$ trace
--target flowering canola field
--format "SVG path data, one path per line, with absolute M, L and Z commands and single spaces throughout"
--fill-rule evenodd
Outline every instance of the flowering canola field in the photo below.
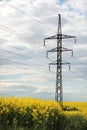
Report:
M 80 102 L 82 103 L 69 102 L 65 102 L 64 104 L 65 108 L 63 111 L 60 106 L 57 102 L 48 100 L 42 100 L 25 97 L 23 98 L 19 98 L 11 97 L 5 98 L 7 97 L 1 97 L 0 100 L 0 130 L 10 130 L 15 128 L 15 130 L 21 130 L 22 127 L 22 130 L 60 130 L 87 130 L 87 101 L 86 103 Z
M 73 111 L 71 113 L 79 113 L 83 115 L 87 118 L 87 102 L 64 102 L 64 106 L 68 106 L 69 108 L 73 108 Z M 74 109 L 77 109 L 79 111 L 74 111 Z M 70 113 L 70 112 L 67 111 L 67 113 Z

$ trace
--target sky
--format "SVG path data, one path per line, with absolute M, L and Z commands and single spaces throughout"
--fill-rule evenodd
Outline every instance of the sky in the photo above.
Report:
M 62 46 L 69 49 L 72 49 L 74 54 L 72 58 L 71 52 L 63 52 L 62 57 L 63 62 L 69 62 L 71 65 L 71 69 L 69 70 L 67 65 L 62 66 L 63 84 L 63 101 L 87 101 L 87 1 L 85 0 L 27 0 L 0 0 L 0 96 L 7 96 L 5 97 L 11 96 L 22 97 L 27 96 L 37 98 L 55 100 L 56 74 L 56 66 L 51 66 L 49 71 L 49 63 L 56 61 L 56 53 L 49 53 L 47 59 L 46 55 L 46 51 L 56 47 L 58 41 L 54 40 L 46 40 L 46 46 L 43 45 L 44 38 L 55 35 L 57 34 L 58 14 L 61 14 L 62 33 L 64 34 L 76 36 L 77 41 L 78 42 L 74 43 L 74 39 L 66 39 L 62 41 Z

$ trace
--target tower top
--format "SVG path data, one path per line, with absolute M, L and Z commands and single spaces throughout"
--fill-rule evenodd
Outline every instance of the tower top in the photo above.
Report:
M 58 34 L 62 34 L 61 23 L 61 14 L 58 14 Z

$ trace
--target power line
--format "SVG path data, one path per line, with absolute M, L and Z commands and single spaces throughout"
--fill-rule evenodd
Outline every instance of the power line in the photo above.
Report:
M 40 61 L 36 60 L 33 59 L 32 61 L 30 60 L 31 63 L 33 62 L 33 63 L 37 64 L 35 63 L 40 63 L 36 65 L 41 65 L 39 67 L 40 68 L 44 68 L 43 69 L 45 68 L 43 67 L 40 67 L 42 64 L 44 66 L 43 61 L 43 59 L 39 59 L 39 60 Z M 14 54 L 18 56 L 20 56 L 26 58 L 28 58 L 23 56 L 24 55 L 20 55 L 16 53 L 9 51 L 5 50 L 1 49 L 0 50 L 3 50 L 5 52 L 6 51 L 6 53 L 9 53 Z M 2 58 L 0 59 L 4 60 L 13 61 L 11 62 L 22 64 L 22 62 L 16 61 L 15 62 L 12 58 L 12 60 L 10 59 Z M 39 53 L 38 55 L 38 53 L 34 53 L 34 55 L 39 56 L 41 57 L 45 59 L 44 62 L 46 60 L 47 63 L 48 59 L 49 58 L 47 58 L 43 56 Z M 29 66 L 28 64 L 24 64 L 22 65 L 27 65 L 29 68 Z M 51 62 L 52 60 L 49 59 Z M 32 65 L 30 63 L 30 66 Z M 2 54 L 4 54 L 3 52 Z M 39 54 L 40 54 L 41 55 L 39 55 Z M 46 65 L 46 64 L 45 63 L 45 65 Z M 38 66 L 36 66 L 36 67 L 37 67 Z M 51 72 L 51 71 L 50 70 L 50 72 Z
M 20 33 L 6 26 L 2 25 L 0 25 L 0 29 L 10 33 L 16 36 L 18 36 L 18 37 L 28 41 L 30 39 L 34 41 L 34 40 L 34 39 L 30 37 L 33 35 L 29 34 L 25 35 L 25 34 Z M 42 42 L 39 40 L 35 40 L 36 42 Z
M 72 70 L 69 70 L 80 78 L 84 80 L 87 80 L 87 78 L 86 78 Z
M 27 56 L 25 56 L 11 51 L 3 49 L 0 49 L 0 50 L 5 52 L 6 53 L 14 54 L 15 55 L 19 56 L 23 58 L 30 58 Z M 47 59 L 43 56 L 38 54 L 38 55 L 36 54 L 38 53 L 35 53 L 33 54 L 41 57 L 45 58 L 46 61 Z M 41 64 L 39 61 L 40 65 L 42 64 L 43 65 L 42 61 Z M 42 60 L 41 58 L 40 62 Z M 35 61 L 36 63 L 38 62 L 36 61 Z M 3 54 L 3 53 L 2 52 L 2 54 Z
M 72 56 L 72 60 L 73 58 L 78 64 L 79 62 L 80 67 L 82 65 L 85 65 L 79 61 L 76 57 Z M 70 55 L 66 54 L 68 56 L 69 56 L 70 59 Z M 76 65 L 71 64 L 74 66 Z M 81 73 L 82 73 L 82 72 L 81 71 Z
M 3 25 L 0 25 L 0 29 L 10 33 L 15 35 L 23 39 L 28 40 L 30 39 L 28 38 L 32 39 L 30 37 L 16 31 L 12 29 L 10 29 L 10 28 Z
M 30 18 L 34 21 L 40 24 L 42 24 L 40 21 L 28 14 L 27 14 L 18 8 L 10 4 L 9 6 L 13 8 L 19 12 L 26 16 L 30 19 Z
M 16 53 L 8 50 L 2 49 L 0 49 L 2 51 L 12 54 L 14 54 L 23 58 L 29 58 L 29 57 L 19 54 Z
M 0 49 L 0 50 L 5 51 L 17 55 L 17 56 L 21 56 L 21 57 L 28 58 L 28 57 L 22 55 L 20 55 L 14 52 L 11 52 L 11 51 L 7 51 L 8 50 Z M 79 76 L 80 78 L 84 79 L 84 77 L 82 77 L 83 76 L 76 73 L 77 76 Z M 73 58 L 80 63 L 79 60 L 74 57 Z M 8 46 L 9 46 L 16 49 L 19 49 L 9 45 Z M 42 57 L 45 58 L 44 56 L 41 55 L 38 55 Z M 71 71 L 72 73 L 75 73 L 75 72 Z M 13 62 L 17 63 L 16 61 Z M 51 60 L 49 59 L 49 60 Z M 36 54 L 36 53 L 35 53 Z M 19 63 L 19 62 L 18 62 Z M 52 72 L 52 71 L 51 72 Z M 54 73 L 54 72 L 53 72 Z M 85 80 L 86 80 L 86 79 Z
M 38 24 L 43 25 L 43 23 L 39 20 L 35 18 L 30 15 L 25 13 L 25 12 L 14 6 L 10 4 L 9 6 L 13 8 L 17 11 L 26 16 L 30 19 L 31 18 L 33 22 L 40 23 Z M 45 26 L 49 29 L 50 29 L 46 24 Z M 42 27 L 43 29 L 43 26 Z
M 83 80 L 87 80 L 82 74 L 77 73 L 74 71 L 70 69 L 69 72 L 74 74 L 76 76 L 82 79 Z M 63 67 L 64 70 L 68 70 L 67 69 Z
M 45 57 L 39 52 L 32 51 L 32 54 L 39 56 L 45 59 L 45 60 L 49 60 L 52 61 L 52 60 L 46 57 Z M 5 44 L 3 44 L 17 50 L 24 52 L 26 51 L 22 50 L 21 49 L 11 45 Z M 26 58 L 30 58 L 29 57 L 21 55 L 18 54 L 14 52 L 9 51 L 7 52 L 12 53 L 22 57 L 22 56 Z M 3 51 L 5 51 L 4 48 Z M 10 42 L 12 42 L 11 40 Z M 30 49 L 30 48 L 29 47 L 29 49 Z M 6 49 L 6 51 L 7 51 L 7 50 Z
M 27 16 L 26 13 L 25 15 Z M 21 12 L 20 10 L 19 12 Z M 33 18 L 32 20 L 34 20 Z M 37 23 L 39 23 L 38 21 Z M 19 35 L 19 34 L 18 33 L 18 35 Z M 41 55 L 41 57 L 42 57 L 42 56 Z
M 82 64 L 77 58 L 73 56 L 73 60 L 74 59 L 80 64 Z
M 24 58 L 28 58 L 28 57 L 14 52 L 7 50 L 4 49 L 0 49 L 2 51 L 9 53 L 14 54 L 18 56 L 20 56 Z M 45 60 L 49 60 L 47 58 L 43 56 L 39 53 L 33 52 L 35 55 L 45 58 Z M 19 50 L 22 51 L 20 49 L 15 47 L 11 45 L 12 46 L 8 45 L 6 45 L 11 47 L 12 48 L 16 48 L 14 49 Z M 40 65 L 42 63 L 41 61 Z
M 80 64 L 82 64 L 73 54 L 72 59 L 73 59 L 79 63 Z M 71 56 L 65 53 L 65 55 L 69 56 L 70 58 Z
M 23 58 L 28 58 L 28 57 L 21 55 L 18 54 L 14 52 L 9 51 L 2 49 L 0 49 L 1 50 L 14 54 L 18 56 L 25 57 Z M 71 72 L 75 74 L 79 77 L 86 80 L 83 76 L 78 74 L 75 72 L 71 70 Z M 75 60 L 79 62 L 75 57 L 73 57 Z M 42 55 L 38 55 L 41 56 L 42 58 Z M 43 58 L 45 58 L 44 55 Z M 52 72 L 51 70 L 50 72 Z M 35 54 L 36 54 L 36 53 L 35 52 Z M 50 59 L 49 58 L 49 60 L 50 60 Z M 16 61 L 16 63 L 17 63 L 17 62 Z M 54 72 L 53 71 L 53 73 L 54 73 Z
M 69 72 L 74 74 L 76 76 L 82 79 L 83 80 L 87 80 L 82 74 L 77 73 L 74 71 L 70 69 L 70 70 L 65 68 L 65 67 L 62 68 L 65 70 L 69 70 Z M 54 71 L 50 70 L 51 73 L 56 73 Z
M 47 71 L 49 71 L 45 69 L 47 68 L 44 67 L 36 66 L 36 64 L 34 65 L 28 64 L 21 62 L 9 59 L 5 58 L 0 58 L 0 60 L 2 60 L 10 62 L 17 64 L 22 65 L 29 68 L 30 67 L 31 67 L 42 69 Z M 43 63 L 35 61 L 35 63 L 39 63 L 40 66 L 42 64 L 43 66 Z M 34 62 L 33 60 L 32 62 Z M 21 66 L 20 65 L 20 67 L 21 67 Z
M 17 61 L 5 58 L 1 58 L 0 56 L 0 60 L 9 61 L 13 63 L 15 63 L 29 67 L 29 65 L 22 62 Z

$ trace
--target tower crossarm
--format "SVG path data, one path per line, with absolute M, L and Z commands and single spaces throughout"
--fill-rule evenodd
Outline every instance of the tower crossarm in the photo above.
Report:
M 57 63 L 55 62 L 51 62 L 53 63 L 49 63 L 49 69 L 50 71 L 50 66 L 53 65 L 57 65 Z
M 73 50 L 71 49 L 69 49 L 62 47 L 62 51 L 71 51 L 72 53 L 72 58 L 73 56 Z
M 62 39 L 74 38 L 75 40 L 75 44 L 76 42 L 76 36 L 66 35 L 62 34 L 61 38 L 62 36 Z
M 56 62 L 49 63 L 49 69 L 50 71 L 50 66 L 53 65 L 60 65 L 58 66 L 63 65 L 69 65 L 69 71 L 70 69 L 70 63 L 69 62 L 65 63 L 61 62 L 63 63 L 59 63 L 58 61 Z
M 75 44 L 76 42 L 76 36 L 66 35 L 62 34 L 58 34 L 50 37 L 45 38 L 44 41 L 44 47 L 45 45 L 45 41 L 47 40 L 51 40 L 54 39 L 52 40 L 57 39 L 63 39 L 74 38 L 75 40 Z
M 52 40 L 57 39 L 57 35 L 55 35 L 50 37 L 44 38 L 44 47 L 45 45 L 45 41 L 47 40 L 49 40 L 52 39 L 50 40 L 54 39 Z
M 57 51 L 57 47 L 55 48 L 54 48 L 50 50 L 46 51 L 46 56 L 48 59 L 48 53 L 51 52 L 56 52 Z
M 57 48 L 54 48 L 50 50 L 46 51 L 46 56 L 48 59 L 48 53 L 51 52 L 56 52 L 61 48 L 55 47 Z M 71 51 L 72 53 L 72 57 L 73 55 L 73 50 L 72 49 L 68 49 L 63 47 L 62 46 L 61 51 Z
M 57 35 L 54 35 L 46 38 L 44 38 L 44 42 L 46 40 L 53 39 L 57 39 Z
M 62 65 L 67 65 L 68 63 L 69 67 L 69 71 L 70 69 L 70 63 L 68 62 L 66 63 L 62 63 Z
M 46 51 L 47 52 L 53 52 L 57 51 L 57 47 L 55 48 L 54 48 L 50 50 Z

